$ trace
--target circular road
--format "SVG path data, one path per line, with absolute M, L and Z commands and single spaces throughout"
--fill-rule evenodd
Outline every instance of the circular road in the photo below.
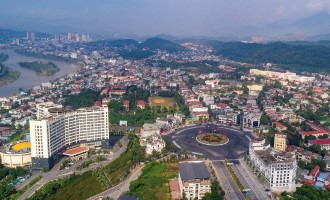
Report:
M 182 128 L 175 131 L 167 135 L 170 141 L 180 150 L 186 149 L 189 152 L 193 154 L 205 156 L 211 160 L 237 159 L 247 153 L 249 146 L 249 138 L 253 138 L 250 133 L 244 132 L 236 128 L 227 126 L 212 124 L 207 125 L 201 125 L 189 127 Z M 213 146 L 199 143 L 196 139 L 196 136 L 200 133 L 205 133 L 210 132 L 225 134 L 229 139 L 229 143 L 219 146 Z

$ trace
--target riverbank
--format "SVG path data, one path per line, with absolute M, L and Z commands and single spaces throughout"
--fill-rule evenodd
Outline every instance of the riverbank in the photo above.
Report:
M 9 56 L 7 54 L 1 53 L 0 54 L 0 62 L 3 62 L 7 60 Z
M 49 63 L 33 61 L 31 62 L 19 62 L 20 67 L 27 69 L 32 70 L 36 72 L 38 76 L 49 76 L 56 73 L 57 72 L 61 70 L 52 62 L 47 62 Z
M 19 78 L 16 80 L 0 87 L 0 97 L 8 97 L 17 93 L 19 89 L 28 90 L 33 88 L 33 87 L 41 85 L 42 83 L 51 82 L 60 78 L 65 77 L 69 74 L 75 73 L 81 67 L 74 62 L 67 62 L 54 59 L 44 59 L 35 57 L 27 56 L 20 54 L 16 53 L 14 48 L 0 48 L 0 53 L 8 54 L 9 58 L 3 63 L 6 67 L 19 72 L 20 74 Z M 31 61 L 36 61 L 45 63 L 52 62 L 61 70 L 56 73 L 49 76 L 39 76 L 32 70 L 26 69 L 21 67 L 18 63 L 21 62 L 29 62 Z
M 40 54 L 17 49 L 14 50 L 15 53 L 31 57 L 39 58 L 44 59 L 56 60 L 66 62 L 72 64 L 81 65 L 75 60 L 73 60 L 69 58 L 60 57 L 56 56 Z
M 10 68 L 6 67 L 2 65 L 3 70 L 7 70 L 6 71 L 0 78 L 0 87 L 8 84 L 15 81 L 16 80 L 20 77 L 20 72 L 17 71 Z

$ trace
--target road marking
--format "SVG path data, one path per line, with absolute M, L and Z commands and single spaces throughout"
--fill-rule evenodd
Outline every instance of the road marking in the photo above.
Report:
M 251 142 L 251 138 L 247 135 L 244 136 Z
M 173 141 L 173 143 L 177 148 L 181 149 L 181 145 L 180 147 L 176 142 L 177 141 Z
M 192 154 L 197 155 L 204 155 L 204 154 L 196 152 L 191 152 Z

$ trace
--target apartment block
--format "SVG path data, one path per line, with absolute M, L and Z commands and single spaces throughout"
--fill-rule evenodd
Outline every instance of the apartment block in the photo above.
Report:
M 67 148 L 83 144 L 93 146 L 108 147 L 109 143 L 108 116 L 108 107 L 106 106 L 85 108 L 81 108 L 76 110 L 64 108 L 60 108 L 54 104 L 53 108 L 48 107 L 46 112 L 44 107 L 40 106 L 37 112 L 38 120 L 30 120 L 30 130 L 31 134 L 30 138 L 31 142 L 32 169 L 38 170 L 46 168 L 46 169 L 50 169 L 54 164 L 62 155 L 62 154 Z

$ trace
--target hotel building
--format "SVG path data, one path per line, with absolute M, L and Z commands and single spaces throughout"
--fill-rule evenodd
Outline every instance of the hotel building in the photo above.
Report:
M 251 141 L 249 149 L 249 153 L 250 159 L 269 184 L 272 191 L 278 192 L 287 191 L 295 191 L 295 181 L 297 168 L 297 164 L 296 159 L 294 154 L 286 152 L 278 152 L 271 148 L 269 144 L 266 144 L 265 139 L 260 140 L 255 140 Z
M 90 147 L 96 147 L 100 146 L 105 148 L 109 146 L 108 115 L 108 107 L 106 106 L 85 108 L 81 108 L 76 110 L 61 107 L 54 104 L 52 107 L 51 103 L 37 105 L 37 120 L 30 120 L 30 130 L 31 134 L 30 138 L 31 142 L 32 169 L 38 170 L 43 169 L 48 169 L 52 168 L 54 164 L 62 155 L 67 148 L 83 144 Z

